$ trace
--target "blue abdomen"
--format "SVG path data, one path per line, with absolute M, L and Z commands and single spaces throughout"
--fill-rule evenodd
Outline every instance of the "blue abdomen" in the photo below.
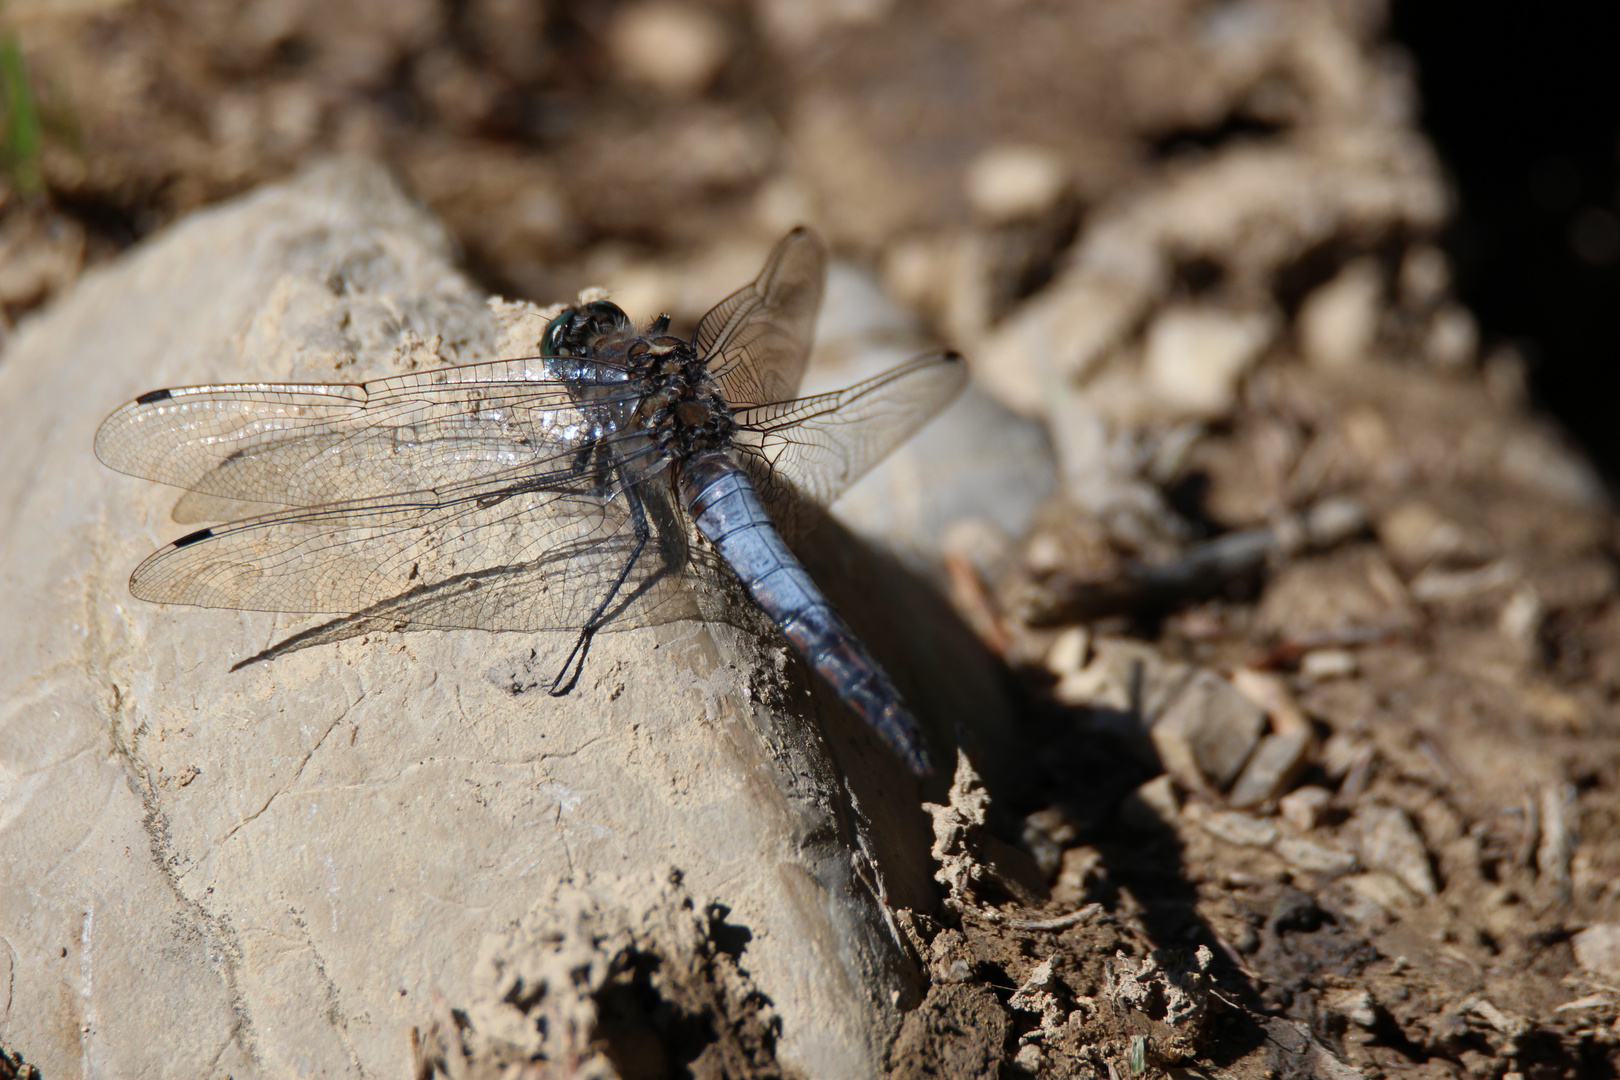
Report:
M 821 592 L 777 532 L 746 474 L 723 453 L 710 451 L 684 462 L 679 480 L 680 495 L 698 527 L 738 575 L 754 599 L 779 626 L 795 649 L 900 756 L 915 775 L 926 775 L 933 770 L 921 743 L 915 720 L 890 679 Z

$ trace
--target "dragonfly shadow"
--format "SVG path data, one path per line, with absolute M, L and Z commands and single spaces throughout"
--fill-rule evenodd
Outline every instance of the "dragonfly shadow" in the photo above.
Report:
M 1199 946 L 1208 947 L 1212 957 L 1211 972 L 1220 995 L 1245 1007 L 1223 1010 L 1221 1036 L 1206 1050 L 1212 1063 L 1236 1060 L 1266 1037 L 1250 1010 L 1261 1008 L 1261 996 L 1238 949 L 1209 918 L 1210 898 L 1189 870 L 1187 814 L 1167 804 L 1171 792 L 1142 786 L 1167 772 L 1147 731 L 1154 717 L 1139 675 L 1133 675 L 1129 705 L 1066 707 L 1030 699 L 1025 710 L 1029 736 L 1039 747 L 1040 766 L 1023 789 L 1006 791 L 1009 813 L 1026 821 L 1021 839 L 1038 847 L 1042 830 L 1028 824 L 1053 811 L 1077 830 L 1063 845 L 1080 845 L 1095 851 L 1096 870 L 1085 883 L 1085 898 L 1136 924 L 1155 948 L 1165 950 L 1174 963 L 1189 963 Z M 1276 919 L 1265 911 L 1250 912 L 1262 938 L 1290 932 L 1270 926 Z M 1227 888 L 1236 893 L 1244 887 L 1235 883 Z
M 871 650 L 915 708 L 937 771 L 912 785 L 904 769 L 865 725 L 820 681 L 801 670 L 795 677 L 809 689 L 831 754 L 843 776 L 857 813 L 869 823 L 877 864 L 890 868 L 890 904 L 928 911 L 937 906 L 930 849 L 932 835 L 918 798 L 945 803 L 958 746 L 987 773 L 1014 785 L 1029 760 L 1017 735 L 1006 667 L 965 624 L 935 586 L 887 552 L 854 534 L 835 518 L 825 517 L 805 537 L 799 549 L 806 568 Z M 907 895 L 901 879 L 914 882 L 916 895 Z

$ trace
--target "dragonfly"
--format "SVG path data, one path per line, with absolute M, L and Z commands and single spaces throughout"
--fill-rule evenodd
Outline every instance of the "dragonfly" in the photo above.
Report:
M 815 233 L 800 227 L 778 242 L 758 277 L 704 314 L 690 340 L 670 335 L 668 314 L 639 331 L 623 310 L 605 299 L 578 303 L 549 320 L 535 356 L 451 366 L 353 384 L 219 384 L 155 390 L 121 406 L 101 424 L 94 446 L 99 460 L 119 472 L 185 489 L 171 516 L 178 522 L 231 521 L 190 532 L 145 558 L 130 577 L 132 595 L 156 603 L 337 617 L 352 627 L 568 632 L 574 643 L 548 690 L 565 695 L 577 683 L 595 633 L 698 617 L 691 590 L 706 587 L 697 567 L 718 555 L 795 650 L 919 777 L 932 771 L 915 716 L 885 670 L 817 587 L 789 547 L 843 491 L 948 404 L 967 382 L 966 364 L 956 352 L 937 350 L 839 391 L 797 398 L 825 285 L 827 251 Z M 294 637 L 243 664 L 275 654 Z

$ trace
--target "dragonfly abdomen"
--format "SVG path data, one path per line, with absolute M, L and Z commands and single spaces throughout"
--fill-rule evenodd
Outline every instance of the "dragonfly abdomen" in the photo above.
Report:
M 780 537 L 746 474 L 722 452 L 701 453 L 683 463 L 679 484 L 681 496 L 697 527 L 738 575 L 758 605 L 779 625 L 794 648 L 877 733 L 903 758 L 913 773 L 924 776 L 933 770 L 918 734 L 916 722 L 890 678 L 828 601 Z

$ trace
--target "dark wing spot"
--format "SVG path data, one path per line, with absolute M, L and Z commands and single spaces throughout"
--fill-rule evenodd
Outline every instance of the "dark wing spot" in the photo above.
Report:
M 165 400 L 173 396 L 171 390 L 167 389 L 160 389 L 143 394 L 135 399 L 135 403 L 143 405 Z
M 214 529 L 206 528 L 186 535 L 173 542 L 172 547 L 179 549 L 210 538 L 214 535 Z

